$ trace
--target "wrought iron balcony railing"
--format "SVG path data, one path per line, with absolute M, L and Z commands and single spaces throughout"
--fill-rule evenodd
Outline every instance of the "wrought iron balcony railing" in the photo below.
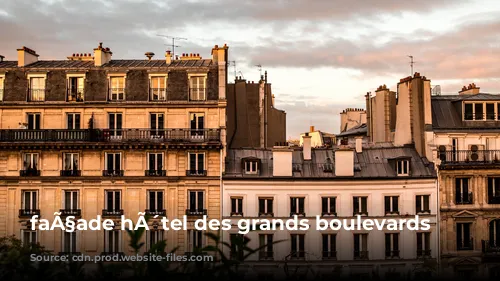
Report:
M 145 176 L 156 177 L 162 177 L 166 176 L 166 170 L 145 170 Z
M 20 170 L 20 176 L 23 177 L 31 177 L 35 176 L 36 177 L 41 175 L 40 170 L 34 169 L 29 169 L 25 170 Z
M 322 259 L 325 260 L 336 260 L 337 258 L 337 252 L 335 251 L 323 251 L 322 254 Z
M 456 198 L 455 202 L 458 206 L 459 205 L 473 204 L 473 194 L 474 193 L 470 192 L 467 194 L 456 194 Z
M 40 210 L 38 209 L 20 209 L 19 212 L 19 217 L 31 217 L 35 215 L 41 216 L 40 215 Z
M 159 216 L 166 216 L 166 210 L 164 209 L 146 209 L 145 212 L 147 215 L 154 216 L 158 215 Z
M 191 209 L 186 209 L 186 215 L 191 216 L 200 216 L 207 215 L 207 209 L 193 209 L 189 208 Z
M 150 91 L 150 101 L 166 101 L 166 88 L 151 88 Z
M 198 176 L 200 177 L 207 176 L 207 170 L 186 170 L 186 176 Z
M 102 212 L 102 216 L 105 217 L 115 217 L 120 216 L 124 214 L 124 211 L 122 209 L 116 210 L 118 209 L 103 209 Z
M 81 209 L 60 209 L 61 216 L 71 216 L 80 217 L 81 215 Z
M 454 151 L 439 151 L 438 156 L 441 161 L 441 165 L 452 165 L 456 164 L 465 165 L 472 165 L 495 164 L 500 164 L 500 150 L 458 150 Z
M 243 216 L 243 212 L 232 212 L 231 211 L 230 216 L 238 216 L 242 217 Z
M 385 258 L 388 259 L 398 259 L 400 258 L 399 254 L 400 256 L 400 251 L 398 250 L 389 250 L 387 251 L 386 249 L 385 254 Z
M 174 143 L 186 143 L 220 142 L 220 129 L 134 129 L 49 129 L 39 130 L 17 129 L 10 129 L 0 130 L 0 142 L 112 142 L 125 143 L 123 142 Z
M 118 176 L 120 177 L 124 176 L 124 170 L 103 170 L 103 176 L 108 177 Z
M 429 249 L 420 249 L 422 250 L 417 250 L 417 258 L 427 258 L 431 257 L 431 250 Z
M 189 100 L 192 101 L 202 101 L 206 100 L 206 89 L 204 88 L 190 88 L 189 91 Z
M 482 240 L 482 252 L 485 254 L 492 254 L 499 255 L 500 257 L 500 241 L 484 240 Z
M 368 216 L 368 211 L 354 211 L 353 214 L 353 216 L 358 216 L 356 215 L 364 216 Z
M 321 215 L 323 217 L 333 217 L 337 216 L 337 213 L 335 212 L 329 211 L 331 212 L 322 212 Z
M 28 101 L 35 102 L 42 102 L 46 99 L 45 98 L 46 89 L 44 89 L 30 88 L 28 91 Z
M 259 212 L 258 215 L 260 217 L 273 217 L 274 215 L 274 213 L 272 212 Z
M 370 253 L 368 251 L 364 251 L 356 250 L 354 252 L 354 260 L 368 260 L 369 258 L 368 254 Z
M 296 215 L 296 216 L 301 217 L 305 217 L 306 213 L 305 215 L 305 212 L 290 212 L 290 217 L 292 217 Z
M 69 177 L 77 177 L 81 176 L 81 170 L 61 170 L 60 172 L 60 176 Z

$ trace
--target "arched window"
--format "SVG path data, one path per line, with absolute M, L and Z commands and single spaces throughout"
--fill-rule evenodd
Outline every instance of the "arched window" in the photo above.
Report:
M 496 220 L 492 220 L 489 224 L 489 242 L 490 246 L 497 247 L 499 247 L 500 245 L 500 219 L 494 219 Z

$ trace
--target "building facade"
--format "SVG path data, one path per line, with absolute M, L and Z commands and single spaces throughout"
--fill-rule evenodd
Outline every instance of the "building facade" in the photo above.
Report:
M 271 276 L 275 278 L 284 278 L 292 274 L 302 277 L 360 277 L 403 278 L 409 275 L 425 274 L 422 265 L 424 260 L 435 260 L 438 256 L 437 199 L 436 176 L 433 165 L 418 155 L 412 146 L 363 147 L 360 138 L 355 149 L 342 147 L 333 149 L 311 148 L 311 137 L 305 136 L 303 148 L 277 147 L 270 149 L 236 149 L 228 151 L 228 160 L 223 182 L 223 219 L 231 219 L 235 225 L 239 219 L 288 219 L 295 216 L 309 219 L 310 229 L 303 231 L 278 230 L 274 231 L 256 229 L 245 235 L 249 240 L 250 248 L 261 250 L 253 254 L 245 264 L 248 276 Z M 355 219 L 357 215 L 373 219 L 407 219 L 416 215 L 430 220 L 431 228 L 427 231 L 412 231 L 407 229 L 400 231 L 329 230 L 319 231 L 315 229 L 317 215 L 329 222 L 333 219 Z M 227 242 L 237 235 L 237 229 L 224 233 Z
M 89 220 L 99 216 L 118 220 L 122 214 L 135 221 L 140 211 L 159 218 L 149 221 L 153 227 L 163 216 L 171 219 L 187 215 L 190 221 L 206 213 L 209 218 L 220 218 L 220 178 L 226 143 L 226 90 L 228 46 L 214 46 L 211 59 L 204 59 L 198 54 L 184 54 L 179 58 L 173 58 L 170 52 L 165 53 L 165 59 L 152 59 L 153 53 L 148 52 L 145 59 L 125 60 L 112 60 L 112 51 L 101 44 L 90 54 L 72 54 L 67 60 L 51 61 L 38 60 L 38 53 L 26 47 L 18 49 L 18 61 L 0 61 L 0 86 L 3 94 L 0 109 L 0 236 L 16 235 L 26 242 L 38 242 L 52 252 L 81 252 L 92 254 L 129 252 L 126 232 L 120 231 L 117 222 L 113 231 L 88 231 L 65 233 L 61 231 L 32 231 L 28 220 L 33 214 L 52 221 L 55 211 L 64 216 L 72 215 Z M 159 240 L 166 239 L 168 251 L 177 248 L 179 252 L 189 252 L 205 243 L 203 236 L 196 231 L 157 231 L 153 228 L 145 235 L 146 249 Z

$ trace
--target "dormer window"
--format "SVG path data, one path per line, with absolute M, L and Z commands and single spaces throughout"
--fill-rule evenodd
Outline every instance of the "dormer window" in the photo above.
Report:
M 491 121 L 496 120 L 500 120 L 500 103 L 496 102 L 486 102 L 478 101 L 476 102 L 465 102 L 463 106 L 463 120 L 469 121 L 478 120 L 489 120 Z
M 189 75 L 189 101 L 202 101 L 206 100 L 206 82 L 207 78 L 206 74 L 192 74 L 194 75 Z
M 409 174 L 409 165 L 410 161 L 406 159 L 404 160 L 397 160 L 397 175 L 400 176 L 408 176 Z
M 167 80 L 167 76 L 165 75 L 153 75 L 155 76 L 150 76 L 150 101 L 166 101 Z
M 249 160 L 245 161 L 245 174 L 258 174 L 258 161 L 256 160 Z
M 28 97 L 28 101 L 32 101 L 37 102 L 45 101 L 45 85 L 46 75 L 44 74 L 36 74 L 30 75 L 29 73 L 28 77 L 29 83 Z
M 110 101 L 120 101 L 125 100 L 125 77 L 123 76 L 111 76 L 113 77 L 109 77 L 109 97 L 108 97 Z
M 79 75 L 68 75 L 67 80 L 67 101 L 79 102 L 83 102 L 84 100 L 84 82 L 85 74 L 81 74 Z

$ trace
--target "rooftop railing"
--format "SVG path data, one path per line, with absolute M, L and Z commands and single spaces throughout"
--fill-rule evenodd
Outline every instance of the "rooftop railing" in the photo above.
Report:
M 438 156 L 441 161 L 441 165 L 451 165 L 456 164 L 469 165 L 492 164 L 496 163 L 500 164 L 500 150 L 475 150 L 477 151 L 469 150 L 458 150 L 454 151 L 442 151 L 438 152 Z

